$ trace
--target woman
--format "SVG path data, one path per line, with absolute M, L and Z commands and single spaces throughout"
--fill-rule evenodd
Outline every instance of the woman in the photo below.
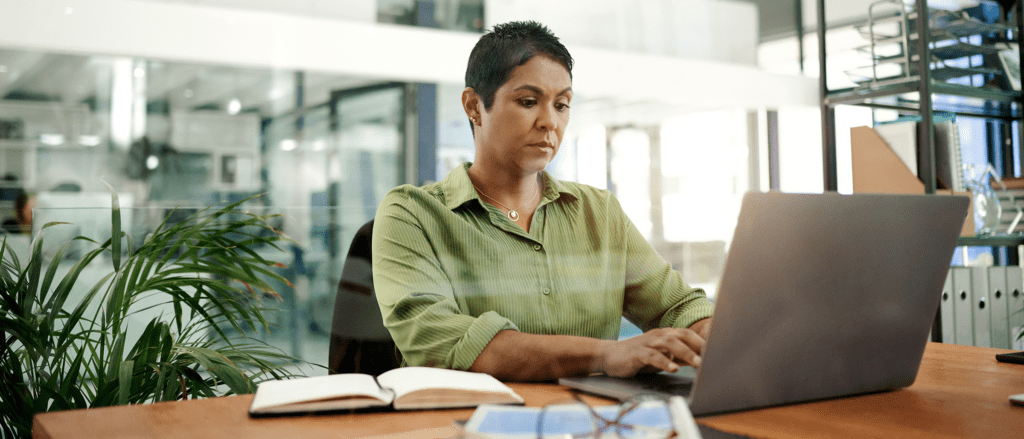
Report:
M 36 206 L 36 196 L 20 190 L 15 199 L 15 218 L 5 220 L 2 225 L 3 230 L 9 233 L 31 233 L 32 229 L 32 225 L 33 211 Z
M 376 215 L 373 239 L 373 269 L 376 292 L 385 322 L 407 364 L 471 370 L 513 380 L 542 380 L 600 372 L 615 376 L 630 376 L 642 371 L 675 371 L 681 365 L 700 365 L 700 354 L 710 327 L 711 305 L 701 290 L 689 288 L 641 236 L 609 192 L 576 183 L 558 181 L 543 171 L 557 153 L 567 124 L 572 96 L 572 57 L 550 30 L 533 21 L 501 24 L 480 39 L 470 55 L 462 101 L 474 135 L 476 150 L 474 162 L 457 168 L 439 182 L 422 187 L 400 186 L 386 195 Z M 645 334 L 616 342 L 622 315 L 642 324 Z

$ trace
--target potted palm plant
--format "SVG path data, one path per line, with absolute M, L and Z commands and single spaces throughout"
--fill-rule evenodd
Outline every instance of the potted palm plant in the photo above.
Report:
M 164 401 L 254 392 L 259 381 L 290 376 L 280 366 L 296 360 L 245 334 L 268 326 L 261 309 L 263 298 L 278 297 L 267 281 L 288 282 L 271 270 L 276 263 L 261 256 L 257 250 L 289 239 L 268 224 L 269 217 L 239 211 L 242 201 L 223 208 L 203 210 L 176 224 L 162 223 L 140 243 L 122 232 L 117 196 L 112 194 L 111 239 L 101 243 L 79 236 L 72 241 L 86 242 L 91 249 L 70 262 L 63 260 L 70 241 L 62 244 L 51 258 L 44 257 L 43 244 L 47 230 L 63 224 L 47 223 L 35 237 L 25 261 L 19 260 L 4 240 L 0 248 L 0 356 L 0 437 L 30 437 L 33 415 L 48 411 Z M 142 330 L 129 331 L 128 321 L 156 303 L 174 312 L 151 318 Z M 93 285 L 77 285 L 84 268 L 106 265 L 108 274 Z

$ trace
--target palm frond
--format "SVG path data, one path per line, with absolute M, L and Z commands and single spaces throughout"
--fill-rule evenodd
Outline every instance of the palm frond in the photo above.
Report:
M 29 437 L 33 415 L 44 411 L 140 403 L 253 392 L 259 381 L 293 376 L 283 365 L 298 362 L 295 358 L 245 334 L 268 328 L 262 301 L 265 296 L 279 297 L 271 285 L 289 283 L 273 269 L 281 265 L 264 257 L 261 248 L 281 250 L 280 243 L 292 241 L 268 224 L 270 218 L 238 210 L 248 199 L 219 209 L 205 208 L 174 224 L 165 219 L 137 245 L 133 237 L 121 230 L 121 212 L 116 194 L 112 190 L 111 236 L 103 243 L 81 236 L 65 242 L 49 257 L 42 250 L 49 229 L 65 223 L 47 223 L 30 244 L 30 252 L 23 261 L 9 248 L 5 238 L 0 244 L 0 437 Z M 167 311 L 149 321 L 137 337 L 128 333 L 128 320 L 159 310 Z M 89 285 L 81 285 L 84 272 L 102 263 L 109 264 L 109 271 Z M 64 263 L 74 241 L 91 247 L 70 264 Z

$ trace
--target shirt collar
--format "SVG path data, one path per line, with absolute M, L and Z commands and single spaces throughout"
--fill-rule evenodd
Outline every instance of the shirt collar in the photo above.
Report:
M 437 184 L 447 208 L 454 210 L 467 202 L 480 199 L 469 177 L 467 172 L 472 163 L 467 161 L 453 170 Z M 542 180 L 544 184 L 544 189 L 542 205 L 559 199 L 562 195 L 566 195 L 566 201 L 577 200 L 580 196 L 579 191 L 575 188 L 564 184 L 545 171 L 542 171 Z

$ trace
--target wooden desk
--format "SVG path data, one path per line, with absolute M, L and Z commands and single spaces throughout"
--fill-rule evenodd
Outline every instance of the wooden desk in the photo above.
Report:
M 754 437 L 786 438 L 807 437 L 947 438 L 962 437 L 990 439 L 1024 437 L 1024 407 L 1012 406 L 1008 401 L 1009 394 L 1024 393 L 1024 365 L 997 363 L 993 355 L 1006 350 L 929 343 L 916 382 L 908 388 L 896 391 L 700 418 L 699 422 L 722 430 Z M 407 439 L 452 437 L 457 431 L 452 427 L 453 420 L 470 418 L 471 409 L 250 419 L 246 414 L 252 395 L 49 413 L 36 416 L 33 438 L 181 438 L 202 437 L 225 438 L 348 438 Z M 533 407 L 569 396 L 565 387 L 549 384 L 511 383 L 512 387 Z M 595 398 L 592 403 L 608 402 Z

